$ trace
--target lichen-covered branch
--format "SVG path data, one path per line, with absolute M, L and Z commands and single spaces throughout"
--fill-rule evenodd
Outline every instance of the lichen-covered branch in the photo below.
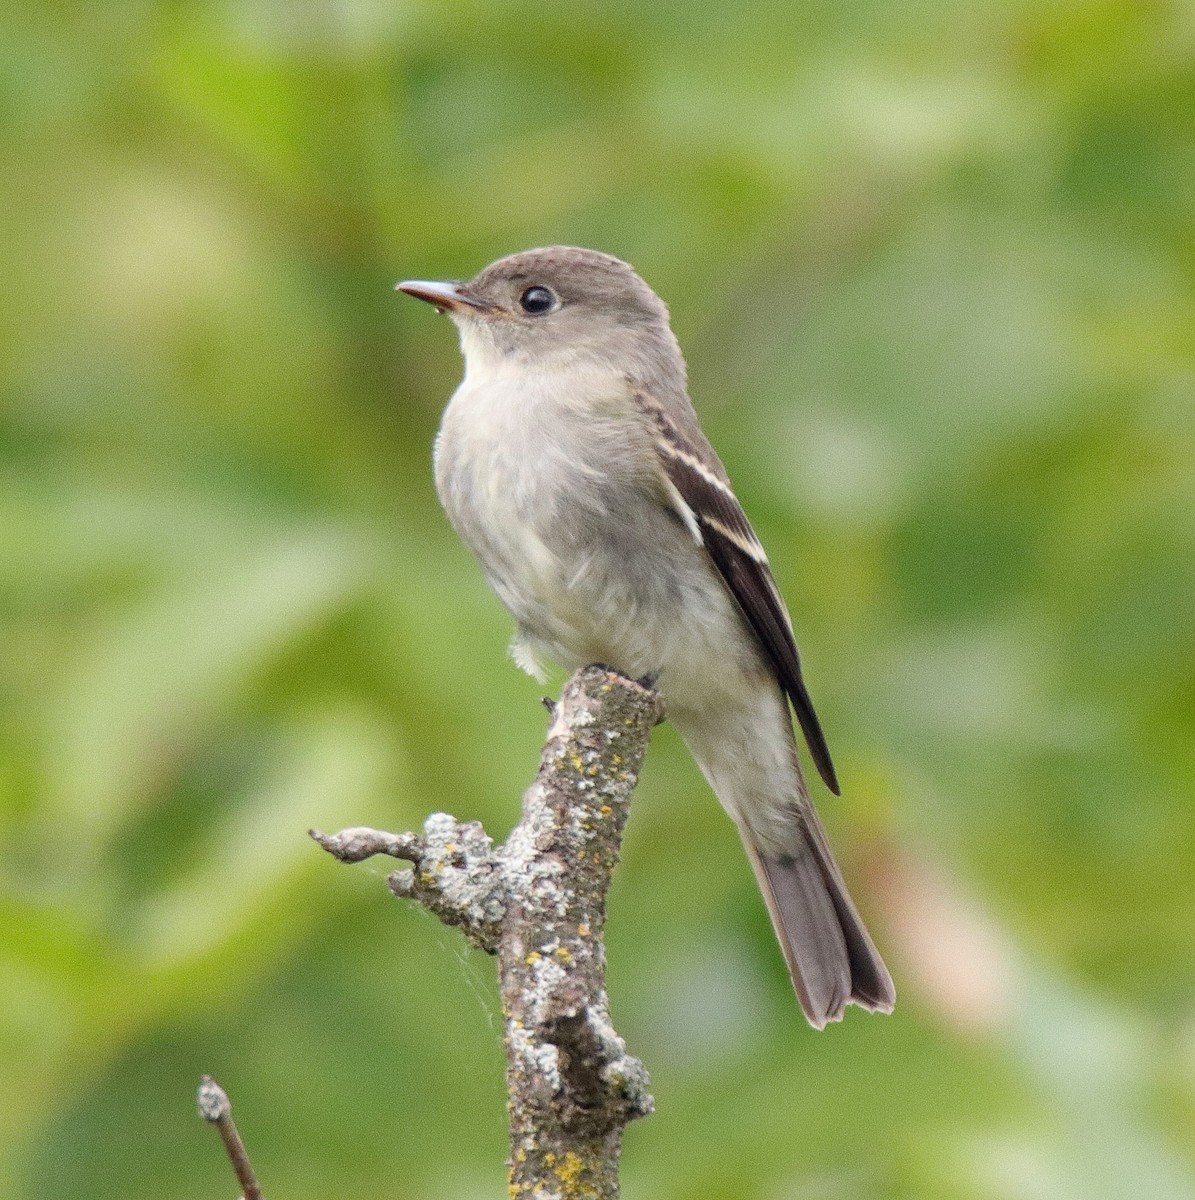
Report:
M 492 847 L 492 842 L 479 822 L 460 823 L 445 813 L 434 813 L 426 820 L 423 835 L 411 833 L 396 834 L 355 826 L 330 836 L 311 830 L 312 838 L 343 862 L 359 862 L 376 855 L 385 855 L 411 862 L 415 866 L 394 871 L 387 880 L 394 895 L 416 900 L 447 924 L 460 927 L 475 944 L 490 953 L 496 953 L 506 906 L 506 892 L 502 863 Z
M 618 1196 L 618 1167 L 622 1131 L 630 1120 L 653 1111 L 646 1072 L 611 1025 L 605 988 L 604 928 L 607 896 L 635 784 L 651 730 L 663 715 L 661 701 L 653 691 L 604 668 L 588 667 L 571 677 L 554 712 L 537 777 L 524 796 L 522 818 L 504 845 L 495 849 L 482 827 L 438 812 L 427 819 L 422 834 L 393 834 L 355 827 L 334 835 L 311 834 L 323 847 L 343 861 L 356 862 L 380 853 L 412 863 L 390 874 L 389 885 L 394 894 L 417 901 L 497 958 L 504 1015 L 511 1144 L 510 1194 L 535 1200 L 604 1200 Z

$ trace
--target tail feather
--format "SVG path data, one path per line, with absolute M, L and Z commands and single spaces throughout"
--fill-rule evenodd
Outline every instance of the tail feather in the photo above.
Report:
M 849 1000 L 871 1011 L 890 1013 L 895 1006 L 895 988 L 890 974 L 867 930 L 853 902 L 834 857 L 819 818 L 814 812 L 812 822 L 807 828 L 829 894 L 839 917 L 850 963 L 852 988 Z
M 891 1012 L 896 999 L 892 980 L 851 899 L 805 786 L 787 703 L 778 686 L 763 686 L 745 700 L 732 692 L 720 706 L 713 699 L 698 707 L 670 703 L 669 713 L 727 812 L 735 821 L 759 883 L 798 998 L 809 1022 L 818 1029 L 840 1018 L 850 1002 L 872 1011 Z
M 780 856 L 764 853 L 754 846 L 745 830 L 741 832 L 799 1001 L 809 1023 L 819 1030 L 832 1021 L 841 1020 L 847 1003 L 855 1003 L 870 1011 L 891 1012 L 896 1001 L 892 979 L 864 926 L 843 883 L 836 864 L 825 848 L 824 835 L 810 837 L 797 853 Z

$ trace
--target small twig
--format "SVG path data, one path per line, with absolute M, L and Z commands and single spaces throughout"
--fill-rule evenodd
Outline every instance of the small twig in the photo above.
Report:
M 309 830 L 309 835 L 327 851 L 342 862 L 356 863 L 376 855 L 384 855 L 417 863 L 423 854 L 422 840 L 413 834 L 394 834 L 363 827 L 354 827 L 329 835 L 314 829 Z
M 204 1075 L 197 1092 L 197 1105 L 200 1116 L 217 1127 L 242 1192 L 243 1200 L 264 1200 L 243 1142 L 231 1116 L 231 1106 L 228 1096 L 212 1077 Z

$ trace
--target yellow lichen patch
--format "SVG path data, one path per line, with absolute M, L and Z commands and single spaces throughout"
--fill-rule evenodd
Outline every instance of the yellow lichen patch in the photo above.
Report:
M 532 951 L 525 957 L 525 965 L 532 966 L 542 958 L 541 954 L 537 951 Z
M 595 1194 L 591 1185 L 578 1186 L 586 1170 L 586 1165 L 583 1159 L 574 1151 L 567 1151 L 562 1162 L 556 1169 L 555 1173 L 565 1188 L 565 1196 L 582 1196 Z
M 568 949 L 563 946 L 559 946 L 555 952 L 555 956 L 564 962 L 571 962 L 573 957 Z
M 581 923 L 578 927 L 578 934 L 582 937 L 588 937 L 590 933 L 590 926 L 586 923 Z
M 599 811 L 603 814 L 609 814 L 612 810 L 611 806 L 603 804 L 600 807 Z

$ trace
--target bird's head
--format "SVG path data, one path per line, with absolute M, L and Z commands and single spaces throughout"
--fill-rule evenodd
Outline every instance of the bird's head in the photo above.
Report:
M 462 351 L 470 371 L 509 368 L 540 371 L 601 368 L 615 370 L 652 385 L 662 373 L 683 386 L 684 365 L 663 302 L 628 264 L 608 254 L 582 248 L 555 246 L 526 251 L 497 260 L 467 282 L 404 281 L 396 289 L 432 304 L 449 315 L 460 331 Z

